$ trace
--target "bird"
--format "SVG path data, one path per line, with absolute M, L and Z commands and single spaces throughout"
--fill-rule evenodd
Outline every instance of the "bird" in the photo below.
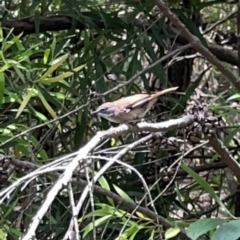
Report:
M 173 87 L 160 91 L 150 94 L 147 93 L 137 94 L 121 98 L 117 100 L 112 102 L 108 102 L 104 103 L 98 107 L 95 111 L 92 112 L 92 114 L 96 114 L 96 113 L 102 117 L 112 122 L 120 124 L 125 124 L 137 122 L 142 120 L 146 114 L 156 102 L 158 97 L 162 95 L 167 93 L 172 92 L 178 89 L 178 87 Z

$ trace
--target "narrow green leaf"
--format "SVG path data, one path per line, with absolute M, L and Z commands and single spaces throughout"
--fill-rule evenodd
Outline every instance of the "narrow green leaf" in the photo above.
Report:
M 49 159 L 47 154 L 45 150 L 41 147 L 40 148 L 39 152 L 38 150 L 38 155 L 40 156 L 42 160 L 47 160 Z M 33 145 L 35 147 L 39 146 L 39 142 L 32 134 L 30 138 Z
M 55 224 L 53 225 L 57 224 L 58 221 L 50 214 L 47 214 L 47 216 L 49 220 L 50 224 Z
M 20 79 L 24 82 L 25 82 L 25 79 L 24 74 L 22 74 L 21 70 L 15 65 L 13 65 L 13 67 L 17 74 Z
M 35 111 L 35 113 L 36 117 L 40 119 L 40 120 L 44 122 L 48 122 L 48 120 L 46 116 L 41 113 L 37 111 Z
M 51 54 L 52 52 L 51 57 L 53 60 L 55 52 L 56 47 L 56 43 L 57 43 L 56 37 L 54 37 L 51 45 Z
M 150 222 L 154 221 L 153 220 L 147 217 L 140 212 L 136 212 L 136 214 L 140 219 Z
M 144 228 L 144 226 L 143 226 L 131 221 L 128 222 L 132 225 L 127 229 L 125 230 L 123 234 L 126 234 L 126 236 L 130 237 L 126 239 L 133 240 L 134 240 L 136 235 L 140 230 Z
M 57 119 L 57 115 L 56 113 L 48 103 L 45 98 L 42 94 L 39 88 L 38 91 L 38 96 L 41 100 L 46 109 L 50 114 L 53 118 L 53 119 Z M 57 122 L 56 120 L 55 124 L 61 133 L 61 130 L 62 132 L 61 126 L 58 120 Z
M 50 53 L 50 49 L 45 49 L 43 59 L 44 64 L 47 64 L 49 57 Z
M 94 214 L 95 218 L 97 216 L 103 217 L 102 216 L 110 215 L 114 218 L 122 218 L 120 219 L 125 220 L 127 219 L 123 216 L 126 216 L 126 212 L 125 212 L 121 210 L 116 209 L 116 208 L 109 205 L 100 203 L 96 203 L 96 207 L 101 207 L 101 209 L 96 210 L 85 215 L 80 218 L 79 221 L 83 221 L 81 220 L 86 219 L 93 216 Z
M 35 88 L 31 88 L 28 92 L 28 93 L 24 99 L 23 100 L 20 106 L 16 115 L 16 118 L 18 118 L 28 103 L 32 96 L 34 89 Z
M 4 29 L 0 28 L 0 42 L 2 43 L 4 39 L 3 35 L 3 31 L 2 30 Z M 3 46 L 2 45 L 2 47 L 3 47 Z
M 65 78 L 69 77 L 70 76 L 71 76 L 77 72 L 78 72 L 86 66 L 86 64 L 84 64 L 76 68 L 74 68 L 72 72 L 65 72 L 55 77 L 49 78 L 40 79 L 38 80 L 39 82 L 47 84 L 61 81 L 62 80 Z
M 101 176 L 98 181 L 102 188 L 107 190 L 110 191 L 110 187 L 105 177 L 103 176 Z M 112 206 L 114 206 L 114 202 L 111 198 L 107 197 L 107 199 Z
M 115 185 L 113 185 L 113 186 L 115 190 L 119 195 L 120 196 L 124 199 L 130 202 L 135 204 L 134 200 L 129 197 L 124 191 Z
M 19 51 L 24 51 L 25 49 L 25 48 L 21 41 L 20 40 L 20 39 L 23 34 L 23 33 L 19 34 L 18 36 L 14 36 L 13 41 L 16 45 Z
M 66 54 L 56 59 L 51 63 L 51 67 L 41 76 L 43 77 L 40 77 L 37 81 L 41 82 L 43 80 L 48 76 L 54 72 L 58 67 L 62 65 L 65 60 L 66 62 L 67 57 L 68 59 L 68 54 Z
M 18 229 L 12 227 L 8 230 L 10 230 L 10 232 L 19 238 L 22 237 L 22 232 Z M 0 237 L 0 239 L 1 239 L 1 238 Z
M 1 108 L 3 101 L 4 92 L 5 86 L 5 76 L 4 72 L 0 72 L 0 108 Z
M 10 41 L 7 39 L 9 39 L 11 35 L 12 37 L 12 33 L 14 29 L 14 28 L 10 29 L 10 30 L 7 35 L 8 36 L 4 36 L 3 39 L 2 48 L 2 52 L 5 46 L 7 41 Z
M 15 44 L 13 41 L 6 41 L 4 45 L 3 46 L 3 52 L 4 52 Z
M 1 216 L 4 217 L 6 220 L 8 217 L 12 212 L 18 203 L 18 198 L 15 198 L 17 199 L 13 199 L 15 200 L 9 204 L 8 203 L 6 209 L 4 205 L 4 208 L 2 208 L 2 213 L 0 214 L 4 214 Z
M 109 191 L 110 189 L 110 187 L 107 181 L 103 175 L 102 177 L 100 177 L 98 181 L 102 188 L 103 188 Z
M 204 188 L 215 200 L 232 218 L 235 218 L 225 206 L 217 195 L 214 190 L 209 184 L 206 180 L 199 176 L 199 175 L 186 165 L 185 164 L 181 164 L 181 168 L 185 171 L 196 180 L 196 182 Z
M 238 134 L 239 130 L 239 128 L 237 128 L 233 129 L 233 130 L 228 132 L 228 133 L 224 139 L 223 143 L 224 143 L 225 146 L 228 146 L 234 137 L 235 136 Z
M 83 240 L 89 232 L 93 230 L 93 227 L 97 227 L 105 223 L 111 219 L 112 217 L 112 215 L 107 215 L 105 216 L 104 216 L 101 218 L 95 220 L 95 221 L 93 226 L 93 222 L 92 222 L 86 226 L 83 230 L 84 231 L 83 236 Z

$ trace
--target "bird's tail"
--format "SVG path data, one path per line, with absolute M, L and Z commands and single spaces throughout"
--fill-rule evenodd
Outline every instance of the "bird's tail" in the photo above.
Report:
M 166 89 L 155 93 L 155 97 L 157 97 L 164 94 L 175 91 L 178 89 L 178 85 L 177 87 L 173 87 L 169 88 Z

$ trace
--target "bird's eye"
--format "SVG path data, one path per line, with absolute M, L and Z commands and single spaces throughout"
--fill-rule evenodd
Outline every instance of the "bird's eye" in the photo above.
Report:
M 101 113 L 109 116 L 109 117 L 113 115 L 114 113 L 114 111 L 110 108 L 102 108 L 100 111 Z
M 105 108 L 103 108 L 99 111 L 102 113 L 106 113 L 107 111 L 107 109 Z

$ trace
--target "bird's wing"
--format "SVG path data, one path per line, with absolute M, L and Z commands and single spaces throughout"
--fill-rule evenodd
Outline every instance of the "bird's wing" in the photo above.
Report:
M 127 112 L 132 109 L 140 106 L 148 102 L 150 96 L 152 95 L 146 94 L 134 94 L 136 95 L 126 97 L 115 101 L 115 105 L 116 104 L 119 106 L 121 102 L 121 110 L 125 112 Z
M 151 95 L 153 98 L 158 97 L 161 95 L 171 92 L 172 92 L 178 89 L 178 87 L 170 87 L 172 88 L 168 88 L 161 91 L 157 91 L 159 92 L 154 93 Z
M 120 105 L 122 110 L 118 109 L 123 112 L 128 112 L 133 109 L 141 106 L 147 103 L 151 100 L 169 92 L 175 91 L 178 87 L 173 87 L 151 94 L 144 93 L 142 94 L 136 94 L 131 96 L 125 97 L 115 101 L 115 103 L 118 107 Z
M 147 94 L 138 94 L 134 96 L 138 96 L 137 97 L 136 101 L 132 102 L 131 107 L 131 108 L 135 108 L 143 105 L 153 99 L 158 98 L 158 97 L 167 93 L 175 91 L 175 90 L 179 88 L 177 87 L 171 87 L 173 88 L 168 88 L 164 90 L 156 92 L 157 93 Z M 130 99 L 131 95 L 129 98 Z

